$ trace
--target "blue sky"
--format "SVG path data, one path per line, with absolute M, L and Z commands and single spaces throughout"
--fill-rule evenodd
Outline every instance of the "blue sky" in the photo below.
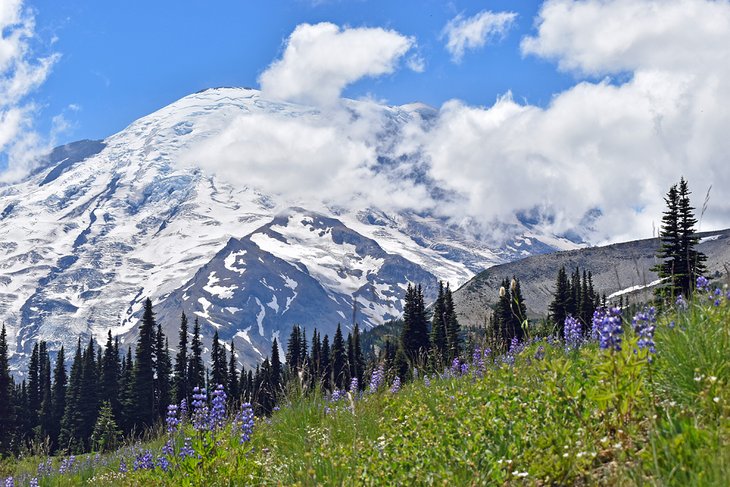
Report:
M 534 31 L 533 25 L 540 1 L 349 1 L 174 1 L 159 0 L 121 2 L 34 0 L 26 4 L 36 10 L 36 50 L 62 54 L 44 84 L 32 96 L 42 107 L 37 125 L 41 133 L 50 129 L 52 117 L 62 113 L 71 126 L 57 137 L 59 143 L 86 138 L 103 138 L 116 132 L 134 120 L 197 90 L 218 86 L 258 86 L 257 78 L 282 52 L 284 42 L 298 24 L 328 21 L 341 26 L 387 28 L 415 38 L 418 47 L 413 50 L 425 61 L 425 69 L 420 74 L 404 68 L 378 78 L 365 78 L 347 87 L 343 96 L 356 98 L 369 95 L 396 105 L 420 100 L 436 107 L 454 97 L 475 105 L 491 105 L 498 96 L 511 89 L 516 99 L 544 106 L 553 94 L 575 84 L 575 75 L 558 72 L 553 62 L 520 54 L 520 38 Z M 504 37 L 485 47 L 467 51 L 459 64 L 454 63 L 445 47 L 444 26 L 457 15 L 472 16 L 484 10 L 517 12 L 517 18 Z

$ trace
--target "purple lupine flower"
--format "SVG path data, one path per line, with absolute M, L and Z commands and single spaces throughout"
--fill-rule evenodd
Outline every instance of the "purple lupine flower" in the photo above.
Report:
M 475 347 L 472 357 L 472 362 L 474 367 L 474 371 L 475 375 L 480 376 L 483 374 L 485 368 L 484 359 L 484 355 L 479 347 Z
M 244 403 L 240 414 L 241 430 L 240 444 L 250 441 L 251 436 L 253 432 L 255 424 L 253 406 L 249 403 Z
M 600 336 L 600 329 L 604 318 L 607 312 L 606 307 L 602 306 L 601 307 L 597 307 L 594 311 L 592 319 L 591 339 L 598 340 Z
M 168 433 L 175 433 L 180 422 L 181 421 L 177 418 L 178 406 L 173 404 L 169 404 L 167 408 L 167 414 L 166 418 L 167 430 Z
M 330 398 L 330 402 L 337 402 L 347 397 L 347 393 L 343 390 L 335 389 L 331 394 Z
M 401 387 L 401 382 L 400 377 L 396 376 L 391 386 L 390 391 L 390 392 L 394 394 L 398 393 Z
M 511 339 L 509 351 L 508 353 L 514 356 L 515 355 L 519 354 L 520 350 L 520 343 L 518 337 L 514 337 Z
M 451 369 L 452 375 L 457 376 L 458 376 L 461 370 L 461 363 L 458 357 L 455 357 L 452 362 Z
M 13 477 L 7 477 L 5 481 L 5 487 L 13 487 L 15 486 L 14 479 Z
M 534 356 L 536 360 L 541 360 L 543 359 L 545 355 L 545 351 L 544 346 L 540 345 L 536 351 Z
M 426 387 L 430 387 L 431 383 L 429 378 L 428 375 L 424 375 L 424 384 Z
M 179 409 L 179 417 L 180 421 L 185 421 L 183 420 L 187 419 L 188 413 L 188 408 L 187 401 L 184 397 L 180 402 Z
M 359 382 L 357 377 L 353 377 L 351 381 L 349 389 L 350 394 L 355 398 L 359 391 Z
M 681 293 L 677 298 L 675 302 L 675 305 L 677 309 L 681 310 L 685 310 L 688 308 L 688 304 L 683 295 Z
M 713 296 L 720 297 L 722 294 L 722 290 L 718 287 L 716 287 L 713 293 L 715 295 Z
M 174 449 L 172 439 L 169 439 L 162 448 L 162 452 L 164 455 L 171 456 L 174 454 Z
M 582 330 L 580 322 L 571 315 L 565 317 L 564 326 L 564 332 L 566 349 L 571 350 L 578 349 L 582 341 Z
M 219 384 L 213 393 L 212 407 L 209 420 L 211 429 L 219 429 L 224 426 L 226 415 L 226 404 L 227 396 L 224 389 L 224 386 Z
M 170 468 L 170 463 L 167 457 L 165 456 L 159 456 L 157 459 L 156 466 L 158 466 L 162 471 L 167 472 Z
M 133 466 L 133 471 L 142 470 L 152 470 L 155 468 L 154 459 L 152 454 L 150 450 L 145 450 L 142 454 L 138 454 L 134 461 Z
M 39 481 L 37 477 L 32 477 L 29 483 L 29 487 L 39 487 Z
M 714 302 L 714 305 L 715 307 L 719 307 L 721 303 L 721 300 L 720 299 L 716 299 Z
M 184 444 L 181 448 L 179 454 L 181 458 L 191 457 L 195 455 L 195 451 L 192 447 L 192 442 L 191 438 L 187 437 L 184 440 Z
M 127 471 L 128 471 L 126 462 L 122 459 L 120 462 L 119 468 L 119 472 L 122 473 L 127 473 Z
M 632 320 L 632 324 L 637 335 L 639 337 L 638 344 L 639 349 L 647 348 L 650 353 L 655 353 L 654 333 L 656 322 L 656 309 L 653 307 L 646 307 L 636 314 Z
M 192 404 L 193 408 L 192 419 L 194 430 L 200 431 L 207 428 L 208 418 L 207 396 L 204 390 L 198 387 L 193 388 Z
M 709 281 L 706 277 L 702 276 L 698 276 L 696 280 L 696 289 L 699 291 L 704 291 L 709 290 Z
M 464 362 L 465 363 L 462 363 L 460 367 L 460 371 L 461 375 L 465 375 L 468 373 L 469 367 L 468 363 Z
M 369 393 L 373 394 L 378 390 L 383 381 L 384 377 L 384 369 L 382 364 L 380 364 L 377 369 L 373 370 L 370 381 L 369 386 Z
M 64 474 L 70 472 L 75 462 L 75 456 L 71 455 L 69 458 L 62 460 L 62 461 L 59 467 L 59 472 L 60 474 Z
M 604 311 L 602 318 L 599 324 L 598 335 L 600 348 L 605 350 L 620 351 L 623 331 L 621 316 L 621 309 L 616 306 Z
M 37 471 L 38 476 L 41 477 L 47 476 L 52 474 L 53 472 L 52 460 L 50 458 L 43 462 L 39 463 Z

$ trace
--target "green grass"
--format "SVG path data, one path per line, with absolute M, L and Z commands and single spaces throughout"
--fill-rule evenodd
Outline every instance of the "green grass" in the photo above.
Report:
M 196 440 L 203 459 L 185 459 L 168 473 L 159 470 L 118 474 L 119 458 L 133 456 L 132 447 L 107 455 L 76 474 L 41 478 L 41 485 L 427 485 L 726 485 L 730 475 L 730 302 L 715 306 L 712 299 L 702 298 L 682 313 L 671 313 L 659 320 L 656 334 L 657 352 L 650 363 L 645 350 L 634 352 L 636 340 L 627 325 L 622 353 L 609 353 L 592 344 L 566 354 L 561 344 L 534 343 L 519 354 L 514 365 L 491 362 L 482 376 L 432 378 L 428 388 L 422 380 L 404 386 L 396 395 L 385 389 L 352 402 L 345 400 L 334 405 L 317 395 L 296 395 L 269 420 L 258 419 L 252 441 L 240 446 L 236 426 L 219 433 L 214 441 Z M 40 458 L 32 456 L 4 466 L 1 474 L 27 478 L 34 473 Z M 159 452 L 164 439 L 140 446 Z M 535 357 L 539 346 L 544 347 L 544 358 Z

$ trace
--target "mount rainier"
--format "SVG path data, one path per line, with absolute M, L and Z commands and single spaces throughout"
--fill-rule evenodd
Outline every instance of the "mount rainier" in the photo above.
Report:
M 524 256 L 579 246 L 569 239 L 539 233 L 526 219 L 500 229 L 510 235 L 496 246 L 482 233 L 425 212 L 381 210 L 374 205 L 351 210 L 323 202 L 315 208 L 302 208 L 299 201 L 231 180 L 201 167 L 179 165 L 181 153 L 224 130 L 235 117 L 272 113 L 282 120 L 319 116 L 316 108 L 267 100 L 255 89 L 219 88 L 193 94 L 135 122 L 103 141 L 80 141 L 55 149 L 32 174 L 20 181 L 0 187 L 0 318 L 7 326 L 12 364 L 17 368 L 37 339 L 48 340 L 50 350 L 74 348 L 78 337 L 102 340 L 108 329 L 121 338 L 125 348 L 134 343 L 136 325 L 145 299 L 151 297 L 159 321 L 174 347 L 181 311 L 200 321 L 206 346 L 216 328 L 225 342 L 235 341 L 239 362 L 251 367 L 269 353 L 274 337 L 285 340 L 294 324 L 332 334 L 338 323 L 349 326 L 354 319 L 368 328 L 400 315 L 407 282 L 422 283 L 427 297 L 433 297 L 439 279 L 457 287 L 485 268 Z M 407 123 L 428 124 L 433 111 L 418 104 L 395 107 L 376 106 L 381 124 L 376 149 L 381 165 L 401 163 L 388 157 L 386 147 L 402 137 Z M 366 103 L 346 99 L 346 107 L 355 115 Z

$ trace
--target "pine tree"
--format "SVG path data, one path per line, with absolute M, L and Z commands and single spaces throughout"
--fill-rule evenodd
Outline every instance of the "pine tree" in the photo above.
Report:
M 0 458 L 9 454 L 13 443 L 13 433 L 15 425 L 14 383 L 9 371 L 8 350 L 6 330 L 4 323 L 0 332 Z
M 669 190 L 665 198 L 667 208 L 663 215 L 659 235 L 660 245 L 657 251 L 657 257 L 661 261 L 651 269 L 658 273 L 659 279 L 666 279 L 667 283 L 657 289 L 659 295 L 675 296 L 682 293 L 674 277 L 681 273 L 681 235 L 679 225 L 679 195 L 676 183 Z
M 188 384 L 191 390 L 195 387 L 205 387 L 205 371 L 202 356 L 202 345 L 200 333 L 200 326 L 197 316 L 194 322 L 193 335 L 191 343 L 191 347 L 188 368 Z
M 53 419 L 52 389 L 51 374 L 51 367 L 49 355 L 47 349 L 47 342 L 41 341 L 39 350 L 40 368 L 40 398 L 41 402 L 39 414 L 39 431 L 36 437 L 41 441 L 50 440 L 53 427 L 52 423 Z
M 122 364 L 120 373 L 119 388 L 119 397 L 121 412 L 119 425 L 126 434 L 132 430 L 134 423 L 133 377 L 133 363 L 131 347 L 129 347 L 126 355 L 122 360 Z
M 56 363 L 54 368 L 52 392 L 52 407 L 51 428 L 49 432 L 51 452 L 55 452 L 58 447 L 58 438 L 61 427 L 61 422 L 63 417 L 66 404 L 66 394 L 67 378 L 65 366 L 65 353 L 64 348 L 62 345 L 56 357 Z
M 451 361 L 455 358 L 459 357 L 461 353 L 461 334 L 460 325 L 457 318 L 453 301 L 452 293 L 448 282 L 444 294 L 444 321 L 446 328 L 446 333 L 448 352 L 448 360 Z M 421 295 L 421 301 L 424 299 Z
M 300 355 L 301 347 L 301 334 L 299 325 L 294 325 L 290 334 L 288 344 L 287 343 L 286 360 L 287 364 L 290 370 L 293 374 L 297 373 L 301 363 Z
M 59 436 L 59 448 L 67 450 L 71 452 L 77 452 L 81 451 L 83 443 L 81 433 L 82 423 L 81 412 L 79 407 L 83 367 L 83 359 L 80 339 L 79 338 L 76 351 L 70 372 L 68 384 L 66 391 L 64 414 L 62 418 Z
M 422 289 L 420 285 L 414 287 L 409 284 L 406 292 L 404 310 L 404 324 L 401 331 L 400 344 L 408 360 L 414 363 L 418 362 L 420 358 L 428 353 L 429 348 L 428 327 L 423 299 Z
M 91 445 L 96 451 L 103 452 L 107 452 L 115 450 L 121 441 L 122 437 L 114 417 L 111 404 L 107 401 L 103 401 L 91 436 Z
M 686 180 L 681 178 L 678 189 L 678 223 L 680 235 L 679 252 L 676 259 L 679 267 L 676 277 L 675 285 L 683 292 L 688 295 L 692 292 L 697 278 L 706 272 L 705 263 L 707 259 L 705 255 L 695 249 L 700 240 L 695 229 L 697 221 L 694 215 L 694 209 L 691 205 L 689 195 L 691 194 Z
M 33 348 L 29 364 L 28 371 L 27 391 L 29 406 L 28 412 L 29 420 L 29 428 L 31 432 L 38 426 L 38 415 L 40 403 L 40 393 L 39 346 L 37 342 L 36 342 Z
M 235 345 L 232 338 L 230 346 L 230 351 L 231 349 L 227 380 L 228 379 L 226 390 L 231 404 L 235 404 L 239 399 L 239 383 L 237 367 L 237 362 L 235 350 Z
M 139 329 L 139 334 L 135 354 L 135 360 L 133 372 L 133 397 L 134 407 L 133 412 L 135 425 L 140 432 L 142 428 L 151 426 L 154 422 L 156 417 L 155 400 L 154 355 L 156 336 L 155 332 L 156 326 L 151 300 L 147 298 L 145 302 L 143 316 Z
M 345 389 L 348 380 L 347 359 L 344 340 L 343 337 L 340 324 L 339 323 L 333 339 L 331 351 L 332 379 L 333 387 L 339 389 Z
M 121 418 L 121 409 L 119 385 L 120 381 L 120 367 L 119 357 L 112 337 L 111 330 L 109 330 L 102 360 L 99 401 L 108 403 L 115 418 Z
M 227 362 L 225 348 L 220 344 L 218 331 L 216 330 L 213 337 L 211 351 L 212 379 L 213 383 L 212 387 L 214 388 L 218 386 L 227 384 L 227 370 L 228 366 Z
M 332 386 L 330 378 L 331 378 L 331 366 L 329 338 L 326 333 L 322 342 L 321 356 L 320 379 L 324 390 L 331 390 Z
M 98 370 L 96 364 L 95 345 L 92 337 L 83 355 L 83 356 L 78 408 L 81 416 L 81 424 L 79 430 L 79 437 L 85 451 L 89 449 L 90 445 L 90 439 L 96 420 L 98 412 L 99 398 Z
M 178 405 L 184 400 L 188 399 L 191 389 L 188 382 L 188 360 L 187 349 L 188 321 L 184 312 L 182 312 L 179 333 L 178 351 L 176 357 L 174 371 L 174 391 L 175 401 Z
M 272 345 L 269 381 L 272 400 L 275 400 L 282 386 L 282 368 L 280 360 L 278 341 L 274 338 Z
M 564 265 L 558 272 L 553 299 L 548 308 L 549 318 L 556 326 L 560 337 L 564 337 L 564 323 L 566 318 L 569 313 L 569 305 L 571 298 L 571 292 L 570 285 Z
M 435 368 L 440 369 L 445 365 L 448 359 L 447 351 L 446 320 L 444 297 L 444 287 L 443 282 L 439 282 L 439 287 L 438 296 L 434 304 L 432 321 L 430 337 L 430 341 L 432 346 L 432 355 Z
M 357 378 L 359 387 L 361 390 L 365 387 L 364 380 L 365 366 L 366 368 L 365 359 L 362 350 L 360 340 L 360 333 L 358 324 L 356 322 L 352 334 L 353 338 L 354 366 L 354 373 L 352 373 L 352 377 Z
M 157 415 L 161 418 L 164 418 L 167 412 L 167 408 L 171 401 L 171 380 L 172 366 L 169 351 L 169 344 L 162 330 L 160 323 L 157 327 L 155 351 L 155 391 Z

